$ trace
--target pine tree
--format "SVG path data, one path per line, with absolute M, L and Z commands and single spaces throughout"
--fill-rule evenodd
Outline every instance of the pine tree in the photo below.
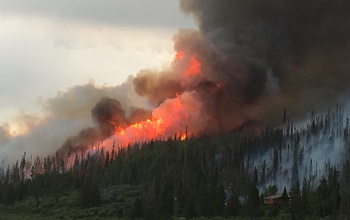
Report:
M 217 187 L 215 187 L 215 197 L 213 204 L 212 204 L 214 209 L 214 213 L 212 213 L 216 216 L 222 216 L 223 214 L 223 210 L 225 205 L 225 201 L 226 195 L 225 197 L 224 187 L 220 184 L 219 183 Z
M 133 220 L 134 218 L 137 219 L 141 219 L 143 216 L 143 214 L 142 201 L 138 196 L 138 199 L 137 197 L 133 203 L 131 210 L 132 208 L 132 210 L 130 214 Z
M 301 201 L 304 215 L 307 215 L 309 211 L 309 201 L 310 187 L 308 181 L 304 178 L 302 186 L 301 197 Z
M 281 196 L 282 203 L 283 207 L 285 205 L 289 205 L 289 201 L 290 199 L 287 193 L 286 187 L 285 186 L 283 192 Z
M 106 152 L 105 160 L 104 164 L 105 168 L 108 168 L 110 164 L 110 155 L 108 149 Z
M 5 186 L 5 193 L 4 197 L 5 199 L 5 203 L 6 205 L 10 205 L 14 203 L 16 199 L 16 193 L 14 187 L 12 183 L 10 183 Z
M 166 185 L 161 187 L 159 195 L 159 213 L 161 218 L 164 219 L 168 219 L 173 215 L 174 211 L 174 199 L 173 190 L 171 186 L 170 185 Z
M 256 187 L 255 185 L 251 184 L 250 189 L 249 187 L 248 197 L 246 203 L 246 207 L 245 207 L 247 215 L 251 217 L 257 217 L 260 213 L 260 200 L 259 191 Z
M 256 167 L 254 167 L 253 180 L 253 184 L 258 185 L 259 184 L 258 179 L 258 172 Z
M 87 176 L 80 190 L 79 195 L 79 199 L 81 207 L 85 208 L 99 206 L 101 203 L 101 196 L 98 187 L 97 183 L 91 179 L 91 176 Z
M 27 193 L 27 189 L 25 184 L 24 181 L 21 181 L 21 182 L 17 184 L 16 191 L 17 199 L 18 201 L 22 201 L 26 195 Z
M 266 179 L 266 165 L 267 167 L 266 162 L 264 159 L 262 166 L 261 167 L 262 171 L 261 176 L 259 183 L 263 185 L 264 183 L 265 185 Z
M 90 194 L 91 180 L 87 178 L 86 178 L 79 192 L 79 198 L 80 204 L 82 208 L 86 208 L 90 207 Z
M 328 185 L 327 181 L 325 177 L 322 177 L 320 181 L 320 185 L 318 186 L 316 192 L 317 190 L 318 199 L 320 204 L 319 205 L 320 215 L 321 217 L 325 217 L 331 214 L 332 207 L 330 206 L 329 201 L 329 196 L 330 194 Z
M 300 192 L 300 187 L 299 180 L 297 180 L 292 186 L 290 190 L 290 211 L 293 219 L 298 219 L 296 220 L 303 219 L 304 217 L 302 211 L 301 197 Z
M 193 195 L 190 193 L 187 194 L 185 205 L 184 208 L 184 216 L 187 218 L 192 218 L 196 216 L 196 207 Z
M 209 206 L 212 201 L 209 201 L 209 196 L 206 184 L 203 182 L 201 182 L 201 183 L 198 194 L 197 199 L 198 197 L 198 212 L 199 216 L 208 216 L 209 212 Z
M 227 204 L 225 208 L 225 216 L 227 217 L 231 216 L 236 217 L 238 214 L 241 208 L 241 205 L 239 201 L 238 197 L 236 193 L 232 193 L 227 202 Z

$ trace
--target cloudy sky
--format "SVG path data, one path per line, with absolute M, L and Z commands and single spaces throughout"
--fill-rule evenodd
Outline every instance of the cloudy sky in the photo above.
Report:
M 193 21 L 180 12 L 177 0 L 62 0 L 58 1 L 38 0 L 0 0 L 0 123 L 6 122 L 13 123 L 19 113 L 34 114 L 40 114 L 42 108 L 41 101 L 55 97 L 59 91 L 63 92 L 76 85 L 82 85 L 92 81 L 97 85 L 116 85 L 125 81 L 130 74 L 136 74 L 141 68 L 158 68 L 171 61 L 173 54 L 173 46 L 172 37 L 180 28 L 193 27 Z

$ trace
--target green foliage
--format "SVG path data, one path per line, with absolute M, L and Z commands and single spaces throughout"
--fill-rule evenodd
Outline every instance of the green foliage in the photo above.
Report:
M 84 181 L 83 185 L 80 190 L 80 201 L 81 207 L 85 208 L 99 206 L 101 203 L 101 196 L 98 187 L 97 183 L 95 181 L 94 182 L 90 176 L 87 176 Z
M 4 199 L 4 203 L 8 205 L 13 204 L 15 202 L 16 198 L 16 194 L 15 189 L 12 183 L 10 183 L 6 185 L 5 186 Z
M 289 202 L 289 197 L 287 193 L 286 187 L 285 186 L 281 196 L 282 201 L 286 201 Z
M 308 215 L 309 211 L 309 201 L 310 191 L 310 187 L 308 181 L 305 179 L 304 179 L 302 184 L 301 199 L 301 206 L 303 210 L 304 215 Z
M 129 212 L 128 215 L 130 219 L 138 219 L 142 218 L 143 214 L 143 211 L 142 202 L 140 198 L 136 198 L 134 202 L 133 203 L 132 207 L 130 208 L 128 212 Z
M 227 202 L 227 206 L 225 208 L 225 212 L 224 212 L 226 217 L 232 216 L 235 217 L 237 216 L 241 208 L 241 205 L 238 198 L 237 194 L 233 193 L 229 198 Z
M 250 189 L 249 187 L 248 197 L 245 206 L 246 215 L 252 217 L 256 217 L 260 215 L 261 214 L 260 205 L 260 201 L 259 190 L 257 189 L 255 185 L 251 184 Z
M 285 138 L 294 138 L 291 148 L 291 160 L 293 164 L 293 178 L 298 177 L 298 166 L 302 151 L 296 134 L 291 135 L 293 129 L 289 127 L 289 136 L 284 134 L 280 129 L 267 128 L 260 134 L 251 133 L 244 135 L 231 132 L 210 138 L 204 137 L 182 141 L 170 139 L 163 141 L 153 141 L 133 144 L 124 149 L 117 149 L 114 145 L 112 151 L 99 150 L 82 157 L 75 156 L 75 160 L 70 164 L 71 168 L 67 169 L 65 158 L 57 157 L 36 158 L 31 160 L 23 158 L 21 162 L 7 168 L 0 177 L 0 203 L 6 204 L 10 207 L 20 203 L 24 207 L 16 207 L 26 212 L 62 218 L 113 218 L 148 219 L 197 218 L 245 217 L 255 218 L 260 217 L 283 219 L 291 218 L 298 219 L 305 217 L 320 218 L 338 215 L 341 204 L 345 211 L 344 204 L 350 204 L 350 189 L 341 188 L 338 178 L 339 174 L 337 170 L 328 166 L 324 177 L 316 189 L 310 187 L 308 180 L 304 180 L 301 188 L 298 180 L 290 188 L 290 203 L 285 187 L 282 196 L 283 204 L 272 207 L 263 206 L 257 186 L 263 187 L 271 178 L 275 178 L 276 172 L 282 162 L 279 158 L 280 148 L 285 142 Z M 269 171 L 265 159 L 258 168 L 251 166 L 250 158 L 257 150 L 262 151 L 273 148 L 272 167 Z M 278 190 L 276 185 L 269 185 L 263 192 L 264 196 L 274 195 Z M 350 165 L 345 165 L 343 183 L 350 179 Z M 28 165 L 32 175 L 32 179 L 24 179 L 24 168 Z M 318 129 L 316 122 L 314 129 Z M 340 189 L 345 192 L 340 194 Z
M 264 191 L 263 195 L 266 197 L 274 195 L 278 192 L 278 187 L 274 184 L 275 185 L 270 185 L 269 187 L 264 189 Z
M 300 184 L 298 179 L 296 182 L 292 184 L 292 186 L 290 190 L 290 212 L 293 219 L 302 219 L 304 218 L 303 213 L 303 209 L 301 201 Z

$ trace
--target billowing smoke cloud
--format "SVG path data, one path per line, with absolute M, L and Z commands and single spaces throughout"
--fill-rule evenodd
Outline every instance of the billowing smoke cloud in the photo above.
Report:
M 92 108 L 91 113 L 91 117 L 94 123 L 94 127 L 88 127 L 83 129 L 76 135 L 70 136 L 64 143 L 59 150 L 59 155 L 62 156 L 79 151 L 83 152 L 87 150 L 92 146 L 98 142 L 100 142 L 111 136 L 116 132 L 124 129 L 128 126 L 135 123 L 151 118 L 151 111 L 141 108 L 130 108 L 130 116 L 127 116 L 120 102 L 114 98 L 108 97 L 102 97 L 98 103 Z
M 92 108 L 91 113 L 91 117 L 93 122 L 93 126 L 82 129 L 78 134 L 68 137 L 64 143 L 57 152 L 59 156 L 63 157 L 72 153 L 80 152 L 84 152 L 93 146 L 97 143 L 102 141 L 111 136 L 116 132 L 124 129 L 128 126 L 135 123 L 145 120 L 151 117 L 151 111 L 141 108 L 137 108 L 131 107 L 129 110 L 130 113 L 128 117 L 126 113 L 121 104 L 117 99 L 109 97 L 102 97 L 98 103 Z
M 262 122 L 279 124 L 282 120 L 283 109 L 287 109 L 289 117 L 302 117 L 312 110 L 327 108 L 345 96 L 350 86 L 350 50 L 349 46 L 350 32 L 350 2 L 343 0 L 334 1 L 319 0 L 179 0 L 182 11 L 194 17 L 198 24 L 198 30 L 182 29 L 173 38 L 176 55 L 170 66 L 159 71 L 146 69 L 139 72 L 135 77 L 130 77 L 123 85 L 98 87 L 91 83 L 86 85 L 73 87 L 51 99 L 41 101 L 47 114 L 44 124 L 49 128 L 59 120 L 69 120 L 79 122 L 84 120 L 84 126 L 77 126 L 61 141 L 49 146 L 51 151 L 58 150 L 61 155 L 88 149 L 94 142 L 105 141 L 117 142 L 121 145 L 136 141 L 174 135 L 182 135 L 185 130 L 194 135 L 218 133 L 246 125 L 252 127 L 261 126 Z M 35 133 L 30 132 L 30 137 Z
M 169 71 L 164 71 L 159 73 L 148 70 L 141 70 L 133 80 L 134 87 L 136 92 L 141 96 L 146 97 L 151 103 L 156 104 L 163 101 L 168 98 L 172 98 L 175 97 L 175 93 L 183 90 L 181 86 L 175 79 L 173 75 L 173 72 Z
M 40 156 L 53 155 L 58 151 L 59 155 L 63 157 L 70 153 L 83 151 L 89 148 L 92 144 L 102 140 L 105 137 L 91 117 L 91 111 L 98 102 L 104 97 L 111 97 L 111 99 L 118 99 L 120 104 L 125 112 L 126 117 L 136 117 L 142 120 L 149 111 L 147 109 L 151 107 L 144 98 L 142 98 L 135 93 L 132 87 L 132 76 L 124 83 L 117 86 L 98 86 L 91 82 L 84 85 L 79 85 L 71 87 L 64 91 L 58 92 L 57 96 L 47 99 L 41 99 L 39 102 L 43 108 L 44 115 L 33 115 L 20 112 L 17 118 L 16 122 L 21 132 L 10 132 L 11 128 L 9 124 L 3 124 L 0 128 L 0 159 L 6 161 L 4 163 L 13 162 L 26 152 L 27 155 Z M 134 112 L 138 105 L 139 109 L 145 109 L 137 117 Z
M 65 141 L 58 151 L 58 156 L 63 157 L 63 158 L 66 156 L 79 151 L 86 151 L 92 144 L 97 142 L 98 141 L 102 140 L 101 135 L 99 131 L 93 127 L 89 127 L 82 129 L 77 135 L 73 136 L 71 136 L 65 140 Z
M 121 105 L 119 101 L 115 99 L 107 97 L 104 97 L 98 102 L 92 110 L 91 113 L 93 119 L 98 125 L 99 129 L 104 136 L 107 137 L 111 136 L 114 132 L 114 131 L 119 130 L 123 128 L 127 125 L 127 120 L 125 116 L 125 111 L 123 110 Z
M 223 90 L 231 93 L 231 97 L 239 99 L 241 105 L 247 105 L 258 104 L 260 111 L 260 118 L 269 121 L 276 119 L 276 115 L 281 115 L 282 108 L 287 108 L 289 116 L 298 116 L 313 109 L 317 109 L 335 102 L 349 88 L 350 80 L 350 66 L 348 61 L 350 57 L 349 43 L 350 35 L 350 2 L 345 0 L 334 1 L 324 0 L 314 0 L 310 1 L 300 0 L 265 0 L 261 1 L 255 0 L 240 1 L 236 0 L 179 0 L 182 10 L 196 19 L 199 27 L 199 34 L 211 48 L 210 53 L 200 53 L 204 63 L 210 66 L 209 72 L 204 72 L 209 79 L 215 77 L 229 81 Z M 272 95 L 271 91 L 276 91 Z
M 79 85 L 68 88 L 66 91 L 61 91 L 57 93 L 57 96 L 45 100 L 41 100 L 41 104 L 44 108 L 46 110 L 46 114 L 54 118 L 85 118 L 91 116 L 91 110 L 102 97 L 109 97 L 117 99 L 123 107 L 126 112 L 126 114 L 130 114 L 130 109 L 136 106 L 144 108 L 150 108 L 146 100 L 137 95 L 134 90 L 132 84 L 133 76 L 130 76 L 127 81 L 120 85 L 116 86 L 99 86 L 95 85 L 93 81 L 88 83 L 84 85 Z
M 149 110 L 148 110 L 141 108 L 133 108 L 128 118 L 128 123 L 130 124 L 134 124 L 147 119 L 151 118 L 152 114 L 153 113 Z

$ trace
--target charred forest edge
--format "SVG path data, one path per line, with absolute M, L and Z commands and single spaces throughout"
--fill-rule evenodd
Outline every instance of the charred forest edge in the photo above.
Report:
M 349 216 L 350 187 L 346 184 L 350 181 L 350 167 L 348 159 L 350 151 L 349 122 L 344 107 L 337 105 L 334 110 L 329 110 L 326 114 L 316 116 L 312 112 L 310 121 L 304 125 L 293 123 L 284 110 L 282 127 L 267 127 L 260 132 L 241 128 L 213 136 L 205 136 L 181 140 L 175 137 L 164 140 L 152 140 L 145 142 L 131 144 L 125 148 L 118 148 L 113 145 L 110 152 L 102 147 L 92 150 L 85 155 L 75 154 L 72 161 L 70 157 L 48 156 L 43 158 L 24 155 L 21 160 L 1 171 L 0 203 L 5 205 L 9 209 L 14 202 L 35 198 L 34 209 L 26 211 L 33 212 L 44 207 L 39 201 L 49 197 L 56 198 L 53 204 L 59 203 L 59 198 L 70 193 L 78 192 L 76 208 L 81 209 L 117 203 L 122 207 L 108 215 L 131 218 L 162 219 L 177 216 L 189 217 L 202 216 L 250 216 L 257 217 L 286 215 L 295 219 L 303 217 Z M 282 193 L 281 200 L 272 206 L 264 205 L 264 197 L 271 196 L 277 193 Z

